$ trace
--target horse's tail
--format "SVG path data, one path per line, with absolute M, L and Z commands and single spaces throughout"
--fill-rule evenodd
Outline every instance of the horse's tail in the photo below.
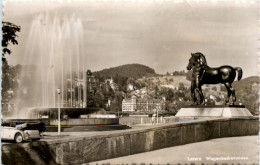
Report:
M 238 81 L 241 80 L 243 73 L 242 68 L 238 67 L 233 68 L 238 72 Z

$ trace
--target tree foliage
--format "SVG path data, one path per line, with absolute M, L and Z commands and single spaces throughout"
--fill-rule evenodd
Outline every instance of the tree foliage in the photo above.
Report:
M 240 103 L 244 104 L 250 111 L 251 113 L 255 114 L 259 107 L 258 98 L 259 98 L 258 94 L 259 88 L 259 77 L 257 76 L 253 76 L 240 80 L 241 81 L 236 81 L 232 84 L 236 91 L 237 101 L 239 103 Z
M 15 39 L 18 37 L 16 33 L 19 32 L 20 32 L 20 26 L 18 26 L 12 23 L 8 22 L 2 22 L 2 36 L 3 34 L 2 43 L 2 60 L 5 61 L 5 54 L 11 54 L 11 50 L 7 47 L 11 44 L 10 43 L 14 45 L 17 45 L 18 43 L 19 42 Z
M 2 66 L 2 89 L 1 94 L 2 92 L 2 100 L 6 100 L 8 97 L 8 90 L 12 90 L 14 93 L 14 97 L 17 93 L 17 91 L 19 83 L 19 77 L 21 70 L 21 65 L 11 66 L 5 61 Z
M 138 79 L 136 78 L 141 78 L 144 76 L 154 75 L 156 74 L 154 70 L 154 69 L 151 68 L 144 65 L 138 64 L 126 64 L 128 65 L 124 65 L 107 69 L 104 69 L 100 71 L 94 72 L 93 71 L 93 75 L 97 77 L 98 78 L 103 77 L 107 78 L 124 77 L 133 78 Z
M 174 76 L 182 76 L 186 75 L 185 71 L 183 70 L 181 71 L 173 71 L 172 74 Z

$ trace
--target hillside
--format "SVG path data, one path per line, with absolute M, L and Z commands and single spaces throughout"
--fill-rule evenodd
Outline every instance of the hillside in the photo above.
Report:
M 259 77 L 257 76 L 252 76 L 243 79 L 239 81 L 235 81 L 233 84 L 234 89 L 236 90 L 237 104 L 241 103 L 245 105 L 250 111 L 251 113 L 256 114 L 257 111 L 259 106 L 258 101 L 259 81 Z M 203 93 L 204 91 L 204 95 L 212 95 L 216 98 L 222 95 L 226 96 L 225 97 L 225 99 L 227 94 L 225 86 L 223 85 L 218 84 L 216 85 L 210 85 L 206 86 L 207 89 L 204 88 Z M 215 90 L 214 88 L 215 86 Z
M 235 81 L 233 84 L 234 88 L 236 88 L 238 90 L 242 90 L 250 87 L 251 88 L 253 87 L 251 86 L 256 86 L 256 84 L 259 84 L 259 77 L 257 76 L 250 76 L 252 77 L 248 77 L 243 79 L 239 81 Z
M 158 86 L 165 87 L 169 88 L 174 89 L 179 87 L 180 83 L 183 83 L 186 88 L 190 87 L 190 80 L 189 82 L 186 78 L 186 76 L 153 76 L 155 77 L 143 78 L 142 78 L 137 81 L 146 82 L 148 84 L 154 84 Z
M 251 76 L 243 79 L 239 81 L 234 81 L 232 84 L 232 85 L 236 91 L 236 95 L 245 94 L 243 93 L 253 94 L 257 94 L 259 87 L 258 89 L 259 81 L 259 77 L 255 76 Z M 217 91 L 222 92 L 226 94 L 226 89 L 223 84 L 216 84 L 212 85 L 206 84 L 207 85 L 203 85 L 202 89 L 205 90 L 207 89 L 208 90 L 207 92 L 215 94 L 214 91 Z
M 127 64 L 125 65 L 120 66 L 116 67 L 113 67 L 108 69 L 104 69 L 100 71 L 94 72 L 93 73 L 94 76 L 99 77 L 103 77 L 107 78 L 119 76 L 123 77 L 134 78 L 140 78 L 144 76 L 148 76 L 157 74 L 153 71 L 155 70 L 147 66 L 139 64 Z
M 234 82 L 234 84 L 233 85 L 236 90 L 237 101 L 241 102 L 246 105 L 246 106 L 253 114 L 257 114 L 259 113 L 258 108 L 259 110 L 259 98 L 258 94 L 259 90 L 259 77 L 257 76 L 253 76 Z

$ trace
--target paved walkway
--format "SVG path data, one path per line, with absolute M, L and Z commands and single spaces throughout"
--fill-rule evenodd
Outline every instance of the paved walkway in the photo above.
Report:
M 96 164 L 104 164 L 108 163 L 113 164 L 143 164 L 141 163 L 150 164 L 185 164 L 185 163 L 189 164 L 193 163 L 198 164 L 224 164 L 258 164 L 258 150 L 259 152 L 258 143 L 258 136 L 244 136 L 240 137 L 234 137 L 214 139 L 207 141 L 188 144 L 149 152 L 132 155 L 128 156 L 89 163 L 93 165 Z

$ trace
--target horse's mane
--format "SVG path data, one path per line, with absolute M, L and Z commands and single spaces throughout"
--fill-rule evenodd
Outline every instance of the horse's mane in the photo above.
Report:
M 202 59 L 204 64 L 207 66 L 207 62 L 205 57 L 202 53 L 198 52 L 193 55 L 195 55 L 200 56 Z

